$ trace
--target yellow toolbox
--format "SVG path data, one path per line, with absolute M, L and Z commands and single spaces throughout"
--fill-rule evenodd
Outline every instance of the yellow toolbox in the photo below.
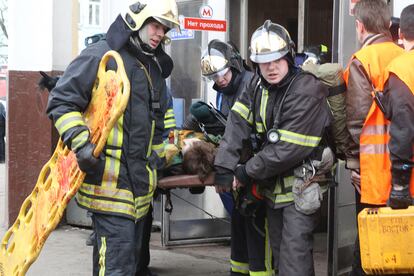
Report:
M 365 208 L 358 216 L 360 245 L 362 266 L 366 273 L 372 275 L 395 274 L 405 274 L 414 275 L 414 206 L 410 206 L 408 209 L 394 210 L 388 207 L 376 208 Z

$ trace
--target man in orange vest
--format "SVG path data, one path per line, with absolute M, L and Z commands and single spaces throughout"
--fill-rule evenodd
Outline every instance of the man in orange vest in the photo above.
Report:
M 413 165 L 414 151 L 414 5 L 405 7 L 401 14 L 400 28 L 399 35 L 404 47 L 406 53 L 396 58 L 387 66 L 384 79 L 385 80 L 384 93 L 382 100 L 386 118 L 390 121 L 389 133 L 390 139 L 388 145 L 391 164 L 391 169 L 387 171 L 391 174 L 392 189 L 387 204 L 394 209 L 406 208 L 413 203 L 414 181 Z
M 373 91 L 383 87 L 383 76 L 384 70 L 391 60 L 402 54 L 405 51 L 393 43 L 389 30 L 391 19 L 391 13 L 385 1 L 379 0 L 361 0 L 355 6 L 356 31 L 361 47 L 352 57 L 347 68 L 344 73 L 344 78 L 347 85 L 346 99 L 347 109 L 347 127 L 351 135 L 351 139 L 346 155 L 347 168 L 351 169 L 351 179 L 356 191 L 356 209 L 357 215 L 363 208 L 381 205 L 385 205 L 389 195 L 389 190 L 377 189 L 377 182 L 385 177 L 381 174 L 386 170 L 376 170 L 373 151 L 376 147 L 375 142 L 370 145 L 365 136 L 378 130 L 384 130 L 370 121 L 373 112 L 378 112 L 372 95 Z M 350 275 L 365 275 L 361 267 L 359 241 L 358 236 L 355 244 L 353 270 Z

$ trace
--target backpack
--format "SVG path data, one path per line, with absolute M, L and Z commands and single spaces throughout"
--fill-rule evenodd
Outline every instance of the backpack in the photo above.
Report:
M 331 63 L 317 64 L 309 62 L 305 62 L 302 66 L 302 70 L 312 73 L 326 85 L 328 86 L 329 92 L 327 99 L 330 108 L 333 115 L 334 120 L 330 127 L 330 139 L 333 144 L 337 158 L 343 159 L 348 143 L 350 136 L 346 126 L 346 101 L 345 96 L 346 86 L 343 77 L 343 70 L 341 65 L 337 63 Z

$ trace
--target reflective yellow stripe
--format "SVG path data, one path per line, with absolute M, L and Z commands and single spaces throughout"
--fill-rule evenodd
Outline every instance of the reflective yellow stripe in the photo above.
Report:
M 234 272 L 249 275 L 249 264 L 247 263 L 243 263 L 232 260 L 230 260 L 231 266 L 231 271 Z
M 61 136 L 69 129 L 76 126 L 86 126 L 85 122 L 84 121 L 80 112 L 70 112 L 62 116 L 56 121 L 55 126 Z
M 150 203 L 153 198 L 153 191 L 150 191 L 147 195 L 141 196 L 139 196 L 135 198 L 135 207 L 138 208 L 139 208 L 146 205 Z
M 290 176 L 288 177 L 284 177 L 283 180 L 283 184 L 285 188 L 286 192 L 287 193 L 282 194 L 282 184 L 280 180 L 277 180 L 272 194 L 268 195 L 274 203 L 284 203 L 293 201 L 293 193 L 291 192 L 293 184 L 295 178 L 294 176 Z
M 120 160 L 122 152 L 121 148 L 118 150 L 106 149 L 105 166 L 104 172 L 102 178 L 102 187 L 111 187 L 115 188 L 117 187 L 118 179 L 120 168 Z
M 167 112 L 166 112 L 164 117 L 165 119 L 172 118 L 175 116 L 174 113 L 173 109 L 168 109 Z
M 151 204 L 148 204 L 136 210 L 136 219 L 139 219 L 147 215 L 149 211 L 150 205 Z
M 123 139 L 123 117 L 122 115 L 110 132 L 106 145 L 118 148 L 119 149 L 115 149 L 107 148 L 105 151 L 106 156 L 105 159 L 105 167 L 102 179 L 102 187 L 112 187 L 116 189 L 118 183 L 119 173 L 120 172 L 122 149 L 121 150 Z
M 291 192 L 284 194 L 277 194 L 274 201 L 276 203 L 283 203 L 292 202 L 294 200 L 293 195 L 293 193 Z
M 265 129 L 263 124 L 259 122 L 256 122 L 256 129 L 258 133 L 264 133 L 265 131 Z
M 112 130 L 111 130 L 107 140 L 107 145 L 115 146 L 117 147 L 121 147 L 123 142 L 123 116 L 125 115 L 122 115 L 114 126 Z
M 99 185 L 95 185 L 84 183 L 80 186 L 80 190 L 82 193 L 94 196 L 105 197 L 129 202 L 134 205 L 134 201 L 132 192 L 128 190 L 124 189 L 120 189 L 112 187 L 103 187 Z
M 111 212 L 123 214 L 133 217 L 135 217 L 135 212 L 134 207 L 132 204 L 114 201 L 112 200 L 106 200 L 95 198 L 92 199 L 85 196 L 80 193 L 78 193 L 76 198 L 79 204 L 87 208 L 108 212 Z
M 252 276 L 272 276 L 274 275 L 273 272 L 274 271 L 250 271 L 249 275 Z
M 100 266 L 99 272 L 99 276 L 105 276 L 106 262 L 106 248 L 107 250 L 106 243 L 106 239 L 105 237 L 101 237 L 101 247 L 99 251 L 99 268 Z
M 252 115 L 249 109 L 243 104 L 238 101 L 235 101 L 237 102 L 233 105 L 232 110 L 233 111 L 237 113 L 245 120 L 251 125 L 253 124 L 253 123 Z
M 268 101 L 268 90 L 263 88 L 262 93 L 260 108 L 260 117 L 261 117 L 264 129 L 265 132 L 266 130 L 266 109 Z
M 85 144 L 88 140 L 89 136 L 89 132 L 88 130 L 84 130 L 76 136 L 75 137 L 72 141 L 71 144 L 71 149 L 74 150 L 78 149 L 79 148 Z
M 301 134 L 286 130 L 280 129 L 279 131 L 281 135 L 280 140 L 283 141 L 303 146 L 312 147 L 316 147 L 318 146 L 321 139 L 321 137 L 313 136 L 309 136 Z
M 265 262 L 266 272 L 270 272 L 272 273 L 268 275 L 273 275 L 273 271 L 272 266 L 273 268 L 272 261 L 272 253 L 269 236 L 268 221 L 266 217 L 265 219 L 265 224 L 264 228 L 265 232 L 265 246 L 264 244 L 265 252 Z
M 175 118 L 170 119 L 164 120 L 164 128 L 166 129 L 171 128 L 175 128 L 176 126 L 176 122 Z
M 160 143 L 162 144 L 154 145 L 152 146 L 152 150 L 154 150 L 160 158 L 165 157 L 165 145 L 164 143 Z

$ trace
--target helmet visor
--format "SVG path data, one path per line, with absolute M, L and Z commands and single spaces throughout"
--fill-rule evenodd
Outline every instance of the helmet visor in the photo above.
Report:
M 210 52 L 206 51 L 202 58 L 200 63 L 203 76 L 207 76 L 215 74 L 221 71 L 227 67 L 228 67 L 228 61 L 221 53 L 216 50 L 212 49 Z
M 224 68 L 224 69 L 210 75 L 204 75 L 204 77 L 208 80 L 216 82 L 214 81 L 216 81 L 227 74 L 230 70 L 230 68 L 228 67 L 226 68 Z
M 163 25 L 167 28 L 166 33 L 170 31 L 172 29 L 177 29 L 175 30 L 180 31 L 180 26 L 175 23 L 174 21 L 159 17 L 155 16 L 153 18 L 157 21 Z

